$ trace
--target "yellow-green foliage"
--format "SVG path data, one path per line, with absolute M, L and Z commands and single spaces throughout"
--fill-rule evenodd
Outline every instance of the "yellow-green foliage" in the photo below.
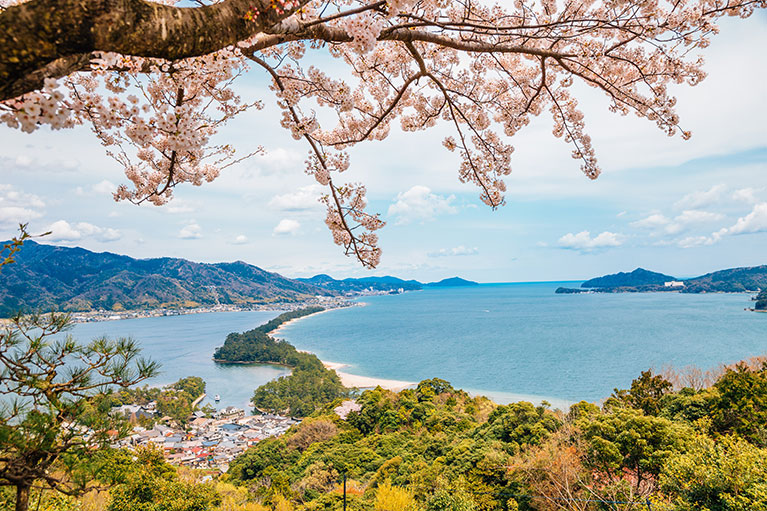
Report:
M 215 484 L 215 489 L 221 500 L 221 502 L 215 511 L 271 511 L 268 507 L 256 502 L 252 502 L 248 500 L 249 494 L 247 488 L 223 482 L 219 482 Z
M 387 481 L 378 487 L 375 494 L 374 511 L 416 511 L 419 509 L 412 493 L 407 489 L 393 486 Z
M 698 435 L 691 443 L 688 451 L 676 453 L 668 460 L 660 477 L 660 490 L 669 497 L 670 505 L 665 508 L 679 511 L 746 511 L 767 510 L 767 450 L 753 445 L 743 439 L 731 436 L 722 437 L 716 440 L 704 435 Z
M 294 507 L 290 501 L 283 496 L 278 494 L 273 500 L 274 511 L 293 511 Z

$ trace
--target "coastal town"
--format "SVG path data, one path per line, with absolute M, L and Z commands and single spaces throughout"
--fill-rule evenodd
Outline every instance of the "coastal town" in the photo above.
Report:
M 132 434 L 116 442 L 113 446 L 117 448 L 135 448 L 141 446 L 153 446 L 162 450 L 166 460 L 170 463 L 198 469 L 216 470 L 221 473 L 227 473 L 231 461 L 250 447 L 267 438 L 282 435 L 295 425 L 300 424 L 301 419 L 280 415 L 266 413 L 255 415 L 247 415 L 243 409 L 229 406 L 217 411 L 210 416 L 203 411 L 195 411 L 187 424 L 183 427 L 170 421 L 162 420 L 151 427 L 144 427 L 138 424 L 147 419 L 151 421 L 157 417 L 156 403 L 152 402 L 143 406 L 137 405 L 122 405 L 113 409 L 111 413 L 124 415 L 134 426 Z M 359 410 L 360 406 L 353 400 L 346 400 L 333 410 L 341 419 L 345 419 L 350 412 Z
M 318 296 L 311 299 L 293 302 L 277 302 L 265 304 L 253 304 L 247 305 L 227 304 L 190 308 L 158 308 L 154 309 L 117 311 L 104 309 L 71 313 L 71 319 L 73 323 L 81 323 L 130 319 L 187 315 L 194 314 L 224 312 L 269 311 L 292 311 L 311 306 L 320 306 L 326 309 L 342 308 L 360 305 L 355 302 L 349 301 L 348 297 Z
M 219 411 L 212 417 L 207 417 L 201 412 L 195 412 L 196 417 L 184 427 L 161 424 L 157 424 L 150 428 L 135 426 L 132 434 L 116 443 L 114 447 L 132 447 L 153 445 L 163 450 L 166 460 L 174 464 L 203 469 L 214 469 L 224 473 L 228 470 L 229 462 L 249 447 L 266 438 L 281 435 L 300 420 L 284 416 L 268 414 L 246 416 L 244 410 L 233 407 L 227 407 Z M 148 409 L 141 407 L 134 407 L 132 418 L 151 413 L 151 403 Z

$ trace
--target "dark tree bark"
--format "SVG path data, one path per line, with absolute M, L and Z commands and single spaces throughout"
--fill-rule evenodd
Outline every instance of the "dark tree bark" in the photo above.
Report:
M 15 511 L 27 511 L 29 506 L 30 486 L 24 485 L 20 485 L 16 487 L 17 491 L 15 507 Z
M 294 9 L 278 9 L 268 0 L 226 0 L 209 6 L 189 8 L 172 7 L 142 0 L 32 0 L 0 11 L 0 100 L 9 99 L 40 88 L 46 77 L 60 77 L 86 68 L 93 52 L 102 51 L 142 57 L 152 57 L 173 60 L 208 54 L 245 39 L 275 25 L 292 13 Z

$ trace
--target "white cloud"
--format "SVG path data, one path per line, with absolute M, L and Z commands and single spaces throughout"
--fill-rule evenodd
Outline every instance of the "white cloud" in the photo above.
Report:
M 388 215 L 398 217 L 397 224 L 404 224 L 414 221 L 425 221 L 432 220 L 437 216 L 441 214 L 453 214 L 457 213 L 457 209 L 450 204 L 456 199 L 453 195 L 447 197 L 432 193 L 428 187 L 420 185 L 416 185 L 405 192 L 402 192 L 397 195 L 394 203 L 389 206 Z
M 690 236 L 692 237 L 687 237 L 679 241 L 677 244 L 680 248 L 693 248 L 695 247 L 711 245 L 717 241 L 716 236 L 709 237 L 707 236 Z
M 664 232 L 668 234 L 677 234 L 693 225 L 713 222 L 718 221 L 724 218 L 722 214 L 699 210 L 685 210 L 672 219 L 658 213 L 653 214 L 643 219 L 630 223 L 632 227 L 652 229 L 663 228 Z
M 676 234 L 684 230 L 693 225 L 708 223 L 721 220 L 725 217 L 722 214 L 699 210 L 684 210 L 681 214 L 674 218 L 674 222 L 664 228 L 667 234 Z
M 86 189 L 81 186 L 75 187 L 74 192 L 76 195 L 85 197 L 95 195 L 107 195 L 112 196 L 117 189 L 117 185 L 107 180 L 102 180 L 102 181 L 91 186 Z
M 319 199 L 324 190 L 323 186 L 317 184 L 302 187 L 293 192 L 275 196 L 269 201 L 268 206 L 273 209 L 287 211 L 306 211 L 320 208 L 321 206 Z
M 735 224 L 728 228 L 723 228 L 713 233 L 709 236 L 688 237 L 680 241 L 678 245 L 683 248 L 687 248 L 705 245 L 711 245 L 720 241 L 724 236 L 763 232 L 767 232 L 767 202 L 763 202 L 755 205 L 752 211 L 747 215 L 738 219 Z
M 232 242 L 234 244 L 240 245 L 248 243 L 249 240 L 248 240 L 247 236 L 241 234 L 237 236 L 236 236 Z
M 278 224 L 278 225 L 274 227 L 273 232 L 274 235 L 292 235 L 296 233 L 300 227 L 300 222 L 290 219 L 282 219 Z
M 189 202 L 182 199 L 174 198 L 169 204 L 165 206 L 167 212 L 176 214 L 185 213 L 190 213 L 195 211 L 195 207 Z
M 750 187 L 737 190 L 732 193 L 732 200 L 739 202 L 744 202 L 750 204 L 757 203 L 758 199 L 756 195 L 757 191 L 756 189 Z
M 447 249 L 444 248 L 437 251 L 426 254 L 430 257 L 462 256 L 474 255 L 478 254 L 479 251 L 477 247 L 466 247 L 460 244 L 459 246 Z
M 272 175 L 293 172 L 298 168 L 302 168 L 304 164 L 304 156 L 302 152 L 277 147 L 270 149 L 253 160 L 261 175 Z
M 631 226 L 641 228 L 655 228 L 667 225 L 672 221 L 663 215 L 657 213 L 649 216 L 643 219 L 630 223 Z
M 711 205 L 717 203 L 724 197 L 726 191 L 726 187 L 723 183 L 712 187 L 708 190 L 704 191 L 696 191 L 686 195 L 674 204 L 674 207 L 678 209 L 695 209 Z
M 201 227 L 196 223 L 192 222 L 181 229 L 178 234 L 178 237 L 182 239 L 197 239 L 202 238 Z
M 0 223 L 7 224 L 11 224 L 26 223 L 34 219 L 40 218 L 43 214 L 42 210 L 46 205 L 38 196 L 18 191 L 13 186 L 9 185 L 0 184 Z
M 728 234 L 740 234 L 762 232 L 767 231 L 767 202 L 756 204 L 751 213 L 743 217 L 739 218 L 733 226 L 726 230 Z
M 620 234 L 607 231 L 603 232 L 592 238 L 589 231 L 582 231 L 576 234 L 569 233 L 559 238 L 558 243 L 561 248 L 582 251 L 589 251 L 603 248 L 616 247 L 621 245 L 623 236 Z
M 92 190 L 96 193 L 102 195 L 107 195 L 107 194 L 111 196 L 117 189 L 117 185 L 107 180 L 104 180 L 92 186 Z
M 85 222 L 79 222 L 73 225 L 64 220 L 59 220 L 50 225 L 46 230 L 52 233 L 44 239 L 54 241 L 73 241 L 80 240 L 84 238 L 92 238 L 104 242 L 118 241 L 122 236 L 119 230 L 111 228 L 104 228 Z
M 32 163 L 32 159 L 25 155 L 19 155 L 15 160 L 15 164 L 19 167 L 29 167 Z
M 46 230 L 52 232 L 46 238 L 53 241 L 74 241 L 82 238 L 82 234 L 66 221 L 64 220 L 59 220 L 50 225 Z

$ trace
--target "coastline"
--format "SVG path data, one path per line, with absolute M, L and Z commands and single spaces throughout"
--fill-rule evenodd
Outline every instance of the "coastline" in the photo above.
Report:
M 387 390 L 398 392 L 407 388 L 417 385 L 417 382 L 412 382 L 371 377 L 356 375 L 338 370 L 348 366 L 347 364 L 324 361 L 322 361 L 323 365 L 328 369 L 335 370 L 344 386 L 350 388 L 371 389 L 379 386 Z
M 291 319 L 281 324 L 276 328 L 267 334 L 273 337 L 276 336 L 284 327 L 294 322 L 313 316 L 335 310 L 345 307 L 327 307 L 320 311 L 314 312 L 310 314 L 303 316 Z M 354 306 L 353 304 L 348 306 Z
M 344 386 L 350 388 L 371 389 L 379 386 L 383 388 L 394 392 L 398 392 L 406 388 L 417 385 L 417 382 L 405 381 L 371 377 L 352 374 L 344 371 L 340 371 L 341 368 L 348 367 L 348 364 L 320 360 L 327 369 L 335 370 Z M 343 307 L 332 307 L 304 316 L 292 319 L 282 324 L 268 334 L 274 337 L 286 326 L 290 324 L 313 316 L 342 308 Z M 356 306 L 364 306 L 358 302 L 351 302 Z M 298 350 L 309 354 L 311 351 Z

